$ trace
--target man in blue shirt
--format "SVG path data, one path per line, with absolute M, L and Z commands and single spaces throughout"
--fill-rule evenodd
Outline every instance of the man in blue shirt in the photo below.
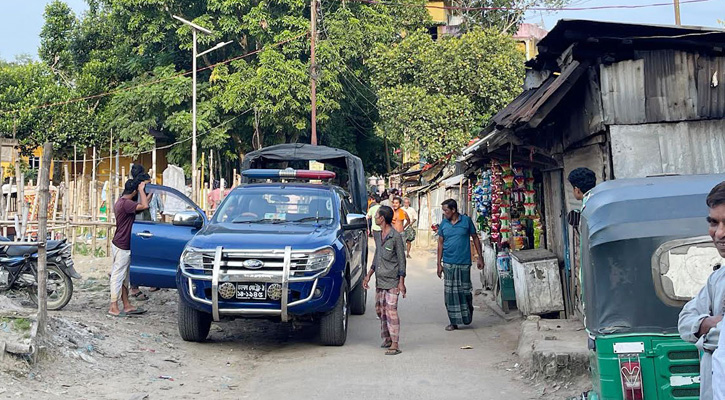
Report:
M 442 210 L 444 217 L 438 229 L 437 272 L 439 278 L 444 277 L 444 287 L 445 301 L 450 323 L 445 329 L 449 331 L 457 330 L 460 324 L 469 325 L 472 321 L 473 306 L 472 288 L 470 272 L 471 262 L 470 238 L 472 238 L 477 252 L 478 252 L 477 267 L 481 271 L 484 267 L 482 246 L 474 225 L 470 217 L 459 214 L 457 202 L 451 198 L 442 202 Z

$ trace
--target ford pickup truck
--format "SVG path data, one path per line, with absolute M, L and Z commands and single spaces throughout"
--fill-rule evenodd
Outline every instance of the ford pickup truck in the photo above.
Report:
M 341 346 L 346 342 L 349 314 L 365 314 L 367 298 L 361 282 L 366 273 L 367 255 L 366 218 L 357 200 L 346 190 L 329 182 L 336 177 L 334 172 L 285 169 L 248 169 L 242 172 L 246 182 L 232 190 L 210 219 L 190 200 L 174 189 L 148 184 L 148 191 L 160 197 L 165 209 L 163 214 L 174 214 L 156 221 L 135 221 L 132 233 L 131 281 L 138 285 L 177 288 L 179 296 L 178 327 L 182 340 L 199 342 L 206 340 L 212 322 L 237 318 L 266 318 L 283 322 L 298 320 L 320 323 L 320 339 L 323 345 Z M 166 212 L 170 203 L 174 210 Z

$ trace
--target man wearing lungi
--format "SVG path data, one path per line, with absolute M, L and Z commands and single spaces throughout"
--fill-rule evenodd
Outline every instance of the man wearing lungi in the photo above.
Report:
M 470 271 L 471 261 L 470 238 L 472 238 L 479 256 L 477 260 L 477 268 L 481 271 L 484 267 L 482 246 L 474 225 L 470 217 L 459 214 L 457 202 L 451 198 L 442 203 L 443 218 L 438 230 L 437 269 L 438 278 L 444 277 L 444 297 L 450 323 L 444 330 L 451 331 L 458 329 L 459 324 L 468 325 L 472 322 L 473 304 L 471 277 Z
M 381 228 L 380 234 L 374 236 L 376 247 L 373 263 L 363 281 L 363 289 L 369 289 L 369 280 L 374 272 L 376 276 L 376 312 L 381 322 L 381 336 L 383 340 L 381 347 L 387 349 L 385 355 L 396 355 L 401 353 L 399 342 L 400 322 L 397 309 L 399 295 L 406 296 L 405 276 L 406 272 L 405 244 L 401 233 L 394 229 L 392 225 L 393 217 L 393 210 L 387 206 L 380 206 L 375 216 L 376 222 Z

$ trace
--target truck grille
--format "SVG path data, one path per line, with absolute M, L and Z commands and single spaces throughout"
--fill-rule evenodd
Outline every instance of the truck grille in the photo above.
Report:
M 221 269 L 260 271 L 282 271 L 284 263 L 284 250 L 254 251 L 224 250 L 222 253 L 221 264 Z M 303 271 L 306 267 L 309 254 L 308 252 L 291 252 L 290 271 Z M 213 270 L 214 254 L 206 254 L 202 257 L 205 270 Z M 261 262 L 261 268 L 255 266 Z

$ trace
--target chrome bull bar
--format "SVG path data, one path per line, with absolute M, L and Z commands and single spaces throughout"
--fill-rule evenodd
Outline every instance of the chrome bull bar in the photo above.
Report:
M 219 246 L 215 249 L 212 276 L 192 274 L 182 269 L 182 275 L 188 280 L 189 294 L 192 299 L 200 303 L 212 306 L 212 316 L 214 321 L 219 321 L 222 315 L 258 315 L 279 316 L 283 322 L 289 321 L 288 308 L 308 302 L 313 298 L 321 276 L 327 273 L 329 268 L 310 276 L 298 277 L 290 277 L 291 267 L 291 246 L 285 246 L 282 273 L 252 271 L 244 270 L 225 271 L 221 269 L 223 250 L 223 246 Z M 259 308 L 219 308 L 219 286 L 220 282 L 253 282 L 280 283 L 282 287 L 282 292 L 279 309 Z M 313 282 L 309 295 L 305 298 L 289 303 L 289 283 L 294 282 L 309 282 Z M 198 297 L 192 289 L 192 280 L 200 280 L 211 281 L 211 301 Z

